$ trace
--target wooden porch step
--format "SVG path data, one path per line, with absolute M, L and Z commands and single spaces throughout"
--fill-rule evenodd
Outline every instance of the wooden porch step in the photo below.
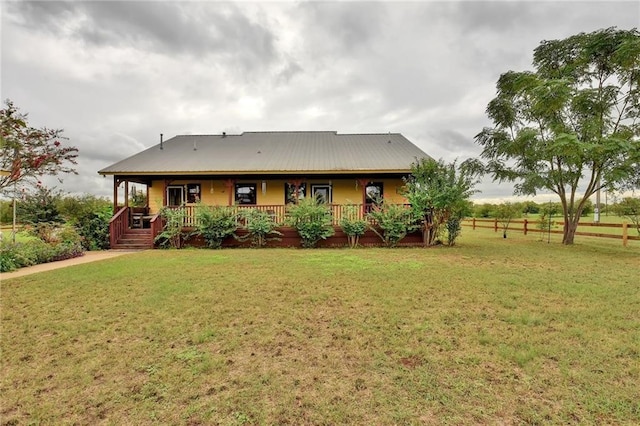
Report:
M 150 249 L 154 248 L 154 245 L 150 242 L 119 242 L 112 247 L 110 248 L 115 249 Z
M 123 237 L 118 240 L 117 244 L 150 244 L 153 242 L 151 238 L 147 238 L 127 237 Z
M 119 239 L 117 243 L 111 249 L 146 249 L 153 248 L 154 246 L 153 238 L 151 233 L 151 229 L 128 229 Z
M 129 234 L 134 235 L 132 234 L 139 235 L 150 235 L 151 233 L 151 229 L 149 228 L 130 228 L 125 231 L 125 234 Z
M 140 250 L 153 249 L 153 245 L 143 244 L 122 244 L 118 243 L 110 249 L 115 250 Z

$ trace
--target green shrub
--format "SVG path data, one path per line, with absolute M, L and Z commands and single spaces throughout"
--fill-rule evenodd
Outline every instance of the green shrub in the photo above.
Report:
M 2 240 L 0 243 L 0 272 L 7 272 L 12 271 L 20 267 L 17 258 L 17 244 Z
M 107 211 L 98 211 L 89 214 L 76 224 L 76 228 L 79 234 L 82 238 L 82 245 L 88 250 L 99 250 L 108 249 L 110 245 L 109 224 L 111 217 L 111 208 Z
M 521 210 L 518 205 L 509 202 L 505 202 L 497 206 L 495 212 L 495 216 L 501 224 L 503 231 L 503 238 L 507 238 L 507 232 L 509 228 L 510 224 L 513 219 L 521 216 Z
M 29 235 L 37 238 L 42 241 L 46 243 L 57 243 L 58 241 L 57 231 L 60 225 L 59 223 L 49 222 L 40 222 L 30 225 L 26 225 L 25 229 Z
M 113 205 L 108 199 L 86 194 L 88 195 L 66 197 L 60 200 L 58 204 L 58 209 L 65 220 L 76 228 L 78 233 L 82 238 L 82 244 L 85 249 L 90 250 L 101 250 L 109 248 L 109 222 L 113 214 Z
M 62 197 L 62 191 L 51 188 L 40 186 L 29 191 L 23 193 L 23 198 L 17 202 L 17 220 L 21 223 L 34 225 L 40 223 L 63 223 L 65 219 L 61 216 L 58 205 Z
M 56 233 L 57 239 L 61 244 L 81 244 L 83 239 L 76 229 L 76 228 L 70 225 L 66 224 L 59 227 Z
M 322 203 L 318 198 L 310 197 L 299 201 L 298 204 L 291 204 L 288 209 L 289 217 L 286 223 L 295 228 L 302 241 L 302 246 L 306 248 L 314 248 L 321 239 L 325 239 L 334 234 L 331 212 L 326 204 Z
M 159 244 L 159 247 L 180 249 L 186 234 L 184 230 L 184 223 L 186 214 L 184 208 L 175 208 L 163 207 L 159 214 L 164 223 L 163 230 L 156 236 L 154 241 Z
M 61 199 L 57 204 L 58 210 L 65 221 L 77 225 L 83 222 L 86 218 L 90 218 L 95 213 L 104 213 L 110 217 L 113 215 L 113 204 L 109 199 L 95 196 L 90 194 L 75 196 L 67 196 Z
M 0 243 L 0 272 L 6 272 L 11 271 L 16 269 L 54 261 L 69 259 L 83 255 L 84 250 L 79 242 L 67 242 L 55 244 L 48 244 L 41 240 L 35 239 L 20 243 L 4 242 Z
M 237 216 L 234 208 L 222 206 L 209 206 L 199 205 L 196 210 L 196 229 L 195 234 L 202 236 L 208 248 L 220 248 L 225 239 L 234 235 L 237 228 Z
M 458 216 L 454 216 L 449 218 L 445 223 L 445 227 L 447 231 L 447 244 L 452 247 L 455 243 L 455 241 L 461 232 L 461 220 Z
M 19 254 L 21 257 L 20 266 L 22 267 L 31 266 L 44 263 L 49 263 L 56 253 L 53 244 L 38 240 L 32 240 L 24 243 L 20 246 Z
M 250 238 L 254 246 L 259 247 L 264 247 L 269 240 L 276 240 L 283 234 L 275 229 L 277 225 L 270 214 L 266 211 L 255 209 L 250 209 L 246 210 L 243 210 L 240 214 L 244 222 L 243 229 L 247 230 L 248 233 L 246 238 Z
M 384 202 L 378 205 L 374 205 L 368 216 L 375 224 L 370 227 L 373 232 L 379 236 L 387 247 L 395 247 L 409 232 L 415 228 L 413 224 L 413 217 L 410 210 L 401 205 L 386 203 Z
M 369 223 L 364 218 L 360 218 L 358 206 L 344 206 L 341 219 L 339 224 L 344 233 L 347 235 L 349 246 L 352 248 L 357 247 L 360 237 L 365 234 Z
M 45 243 L 43 241 L 34 239 L 25 242 L 11 243 L 6 244 L 3 249 L 7 250 L 12 257 L 13 262 L 16 268 L 32 266 L 40 263 L 48 257 L 45 252 L 49 246 Z
M 82 256 L 84 254 L 84 250 L 81 244 L 79 243 L 64 243 L 58 244 L 53 246 L 53 250 L 51 258 L 47 261 L 57 261 L 69 259 Z

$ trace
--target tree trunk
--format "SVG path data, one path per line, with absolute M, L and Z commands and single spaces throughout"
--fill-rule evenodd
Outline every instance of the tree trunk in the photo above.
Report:
M 422 234 L 423 246 L 426 247 L 428 246 L 429 233 L 429 229 L 425 221 L 423 224 L 422 230 Z
M 577 229 L 580 216 L 576 215 L 572 220 L 566 220 L 564 224 L 563 231 L 563 239 L 562 243 L 565 245 L 572 245 L 574 242 L 575 233 Z
M 433 244 L 434 235 L 432 231 L 433 229 L 433 217 L 431 213 L 424 216 L 423 223 L 422 231 L 423 241 L 423 247 L 427 247 Z

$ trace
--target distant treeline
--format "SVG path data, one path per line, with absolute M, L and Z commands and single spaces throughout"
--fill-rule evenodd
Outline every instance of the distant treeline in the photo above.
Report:
M 526 217 L 529 215 L 540 215 L 549 216 L 562 215 L 562 205 L 558 202 L 537 203 L 533 201 L 523 201 L 510 203 L 516 213 L 516 217 Z M 473 203 L 473 217 L 480 218 L 493 218 L 501 216 L 499 208 L 506 203 L 495 204 L 489 203 Z M 623 202 L 604 205 L 600 205 L 600 214 L 624 215 L 621 211 L 626 204 L 623 199 Z M 593 214 L 595 206 L 589 199 L 581 215 L 586 216 Z

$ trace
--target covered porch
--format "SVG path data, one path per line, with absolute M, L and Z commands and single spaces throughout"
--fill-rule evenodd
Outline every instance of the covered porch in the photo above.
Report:
M 155 237 L 162 232 L 164 225 L 163 219 L 159 212 L 151 215 L 142 216 L 141 208 L 121 206 L 110 222 L 111 248 L 153 248 Z M 331 238 L 324 244 L 338 246 L 346 244 L 346 237 L 340 229 L 340 223 L 343 218 L 347 217 L 351 219 L 367 219 L 372 226 L 376 223 L 366 218 L 373 207 L 371 204 L 328 204 L 333 226 L 336 232 L 335 236 Z M 298 245 L 295 230 L 288 225 L 288 205 L 243 205 L 227 206 L 234 210 L 239 229 L 242 225 L 240 212 L 253 209 L 266 212 L 271 216 L 279 231 L 286 236 L 284 245 Z M 168 207 L 181 213 L 182 225 L 187 231 L 192 230 L 198 226 L 198 210 L 213 207 L 200 204 Z M 370 236 L 362 240 L 371 245 L 375 245 L 379 238 L 369 231 Z M 410 245 L 414 243 L 421 243 L 422 239 L 418 236 L 414 242 L 412 237 L 405 242 Z M 136 225 L 136 216 L 140 216 L 141 223 Z M 410 205 L 402 203 L 403 207 L 409 209 Z M 239 244 L 231 244 L 232 247 Z
M 197 209 L 215 205 L 233 207 L 239 214 L 242 210 L 255 209 L 267 212 L 278 226 L 285 226 L 287 222 L 287 205 L 298 203 L 299 199 L 311 196 L 324 200 L 330 209 L 333 225 L 338 228 L 341 219 L 348 213 L 362 219 L 383 196 L 386 202 L 401 204 L 406 203 L 401 190 L 404 182 L 400 174 L 385 174 L 365 176 L 350 174 L 335 175 L 320 174 L 316 175 L 282 175 L 182 176 L 114 175 L 113 194 L 115 213 L 110 223 L 111 247 L 123 246 L 122 240 L 130 244 L 133 240 L 145 240 L 134 242 L 152 247 L 155 236 L 162 232 L 163 224 L 159 214 L 163 207 L 181 210 L 185 228 L 197 226 Z M 144 205 L 132 205 L 131 200 L 136 184 L 144 186 Z

